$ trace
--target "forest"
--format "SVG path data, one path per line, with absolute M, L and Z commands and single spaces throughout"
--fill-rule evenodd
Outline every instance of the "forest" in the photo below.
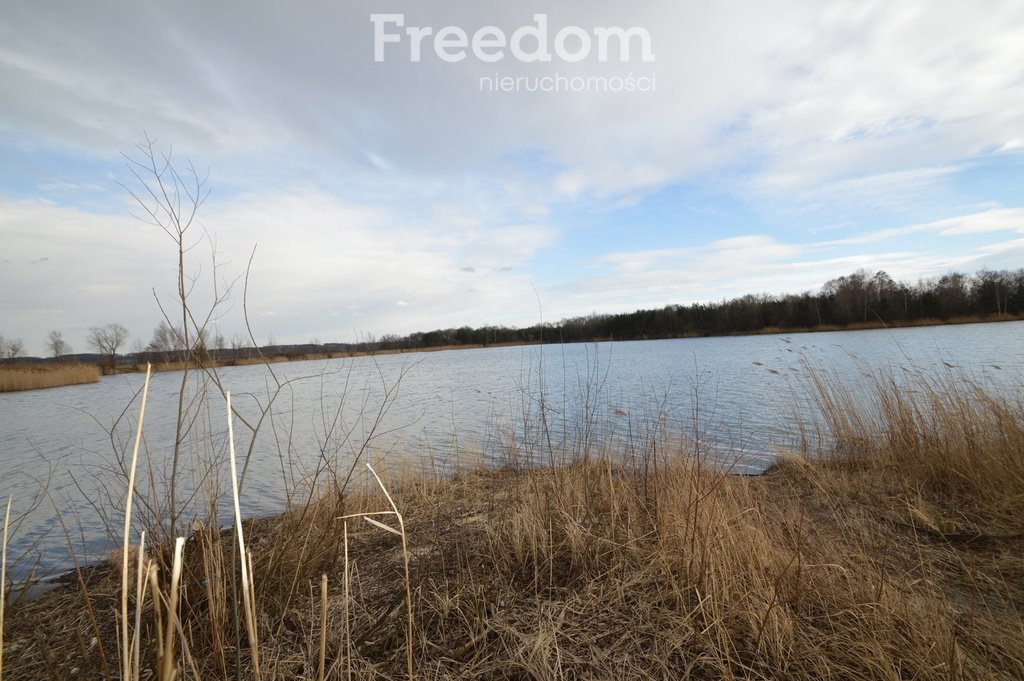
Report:
M 406 336 L 385 335 L 376 342 L 379 349 L 419 348 L 474 344 L 635 340 L 757 333 L 761 332 L 876 327 L 948 322 L 954 320 L 984 320 L 1020 318 L 1024 313 L 1024 268 L 1013 271 L 982 270 L 973 275 L 950 273 L 938 278 L 910 283 L 897 281 L 884 271 L 871 272 L 862 270 L 827 281 L 819 292 L 780 295 L 752 294 L 719 302 L 668 305 L 662 308 L 612 314 L 593 314 L 520 328 L 500 326 L 464 327 L 413 333 Z

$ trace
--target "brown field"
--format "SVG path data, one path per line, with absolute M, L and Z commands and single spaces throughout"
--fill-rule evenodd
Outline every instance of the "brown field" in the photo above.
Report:
M 95 365 L 75 363 L 65 364 L 22 364 L 0 365 L 0 392 L 9 392 L 98 382 L 100 378 L 100 369 Z
M 452 479 L 383 475 L 391 496 L 321 490 L 320 500 L 273 519 L 243 523 L 252 554 L 253 596 L 245 598 L 233 533 L 197 525 L 184 547 L 179 620 L 168 621 L 170 547 L 152 553 L 153 581 L 162 597 L 143 596 L 140 624 L 141 678 L 164 678 L 159 663 L 186 679 L 374 679 L 415 678 L 563 679 L 1022 679 L 1024 670 L 1024 403 L 999 399 L 965 380 L 924 380 L 907 391 L 882 376 L 874 382 L 872 408 L 857 408 L 845 387 L 823 379 L 813 387 L 826 420 L 826 451 L 787 454 L 763 476 L 744 477 L 701 466 L 701 447 L 681 437 L 652 438 L 629 469 L 615 451 L 541 468 L 520 467 L 516 442 L 508 441 L 504 469 L 469 468 Z M 119 568 L 83 572 L 80 582 L 8 611 L 5 679 L 118 678 L 120 649 L 115 616 L 122 586 Z M 362 514 L 393 510 L 402 514 L 368 516 L 394 531 L 371 524 Z

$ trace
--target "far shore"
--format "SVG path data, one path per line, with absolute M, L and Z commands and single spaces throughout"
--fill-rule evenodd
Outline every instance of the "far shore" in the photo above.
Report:
M 684 339 L 699 338 L 797 334 L 827 332 L 856 331 L 1022 321 L 1024 317 L 1003 315 L 984 318 L 976 316 L 958 317 L 945 320 L 927 319 L 887 324 L 876 320 L 842 326 L 838 325 L 824 325 L 813 327 L 766 327 L 744 333 L 711 333 L 635 338 L 594 338 L 583 341 L 563 341 L 567 343 L 593 343 Z M 556 340 L 476 344 L 453 344 L 425 347 L 389 347 L 374 349 L 315 353 L 278 354 L 219 360 L 210 360 L 202 366 L 215 368 L 270 363 L 340 359 L 358 357 L 509 347 L 522 347 L 561 344 Z M 186 362 L 154 363 L 151 369 L 156 372 L 181 370 L 186 367 Z M 146 363 L 118 365 L 116 374 L 146 372 Z M 196 363 L 189 361 L 188 368 L 196 368 Z
M 489 348 L 529 346 L 560 343 L 556 340 L 478 344 L 453 344 L 425 347 L 388 347 L 326 352 L 269 352 L 264 349 L 251 349 L 251 356 L 223 358 L 209 356 L 200 361 L 151 362 L 153 372 L 178 371 L 188 368 L 214 368 L 288 362 L 340 359 L 357 357 Z M 120 361 L 113 371 L 106 367 L 80 362 L 60 363 L 52 362 L 40 363 L 36 357 L 35 363 L 23 362 L 0 364 L 0 392 L 6 392 L 57 387 L 98 381 L 102 370 L 103 375 L 146 372 L 147 363 Z M 812 327 L 767 327 L 743 333 L 702 333 L 634 338 L 594 338 L 583 341 L 568 341 L 575 343 L 660 340 L 690 338 L 801 334 L 806 333 L 872 330 L 1017 321 L 1021 321 L 1024 317 L 1007 315 L 995 317 L 968 316 L 945 319 L 925 319 L 887 324 L 877 320 L 847 325 L 824 325 Z

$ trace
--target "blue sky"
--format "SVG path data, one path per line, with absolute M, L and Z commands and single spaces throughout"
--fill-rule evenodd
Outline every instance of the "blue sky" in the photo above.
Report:
M 1018 2 L 703 2 L 466 3 L 383 0 L 289 4 L 260 0 L 246 3 L 191 3 L 143 7 L 137 3 L 9 2 L 0 18 L 0 277 L 0 335 L 23 339 L 30 354 L 43 354 L 46 333 L 57 329 L 82 352 L 88 327 L 119 321 L 144 345 L 161 317 L 154 295 L 166 301 L 175 288 L 175 254 L 168 236 L 134 218 L 124 159 L 147 134 L 182 167 L 189 158 L 209 177 L 210 196 L 198 215 L 206 234 L 189 254 L 197 308 L 210 305 L 212 281 L 237 282 L 254 247 L 248 309 L 258 341 L 331 341 L 465 324 L 527 324 L 546 319 L 763 293 L 800 292 L 862 267 L 910 280 L 957 271 L 1024 266 L 1024 7 Z M 427 37 L 420 62 L 411 62 L 406 33 L 374 60 L 374 13 L 403 14 L 407 26 L 460 29 L 469 37 L 490 25 L 507 37 L 503 60 L 485 63 L 467 46 L 465 58 L 450 63 Z M 487 92 L 480 79 L 493 77 L 650 78 L 650 91 Z M 645 31 L 654 59 L 644 62 L 638 49 L 601 61 L 594 50 L 573 62 L 555 49 L 561 30 L 569 53 L 602 26 Z M 511 51 L 511 37 L 520 27 L 538 27 L 536 13 L 547 18 L 549 62 L 522 62 Z M 216 313 L 224 336 L 242 331 L 240 283 Z

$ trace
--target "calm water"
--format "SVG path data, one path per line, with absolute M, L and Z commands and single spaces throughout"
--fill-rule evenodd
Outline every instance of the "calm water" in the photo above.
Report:
M 742 471 L 756 471 L 769 464 L 777 448 L 797 445 L 796 419 L 814 420 L 806 382 L 809 368 L 834 373 L 851 386 L 879 369 L 892 372 L 898 380 L 920 371 L 933 375 L 959 372 L 1016 395 L 1024 388 L 1024 322 L 913 329 L 481 349 L 273 365 L 273 376 L 262 365 L 222 369 L 219 377 L 243 417 L 253 423 L 274 399 L 255 439 L 239 418 L 234 422 L 239 455 L 252 447 L 243 488 L 243 514 L 260 515 L 282 510 L 290 492 L 301 488 L 324 468 L 344 474 L 355 453 L 365 446 L 372 461 L 402 459 L 403 465 L 442 472 L 458 462 L 480 458 L 505 464 L 513 438 L 518 459 L 546 461 L 552 448 L 576 453 L 613 441 L 625 452 L 642 434 L 656 428 L 673 435 L 698 436 Z M 129 459 L 143 375 L 107 377 L 98 384 L 0 395 L 0 500 L 14 497 L 12 516 L 18 519 L 10 550 L 18 575 L 38 560 L 43 575 L 70 567 L 69 543 L 83 563 L 94 560 L 118 543 L 105 528 L 118 525 L 117 512 L 125 486 L 120 466 Z M 191 380 L 185 396 L 197 400 L 195 424 L 184 439 L 179 483 L 183 499 L 193 492 L 201 507 L 210 488 L 227 489 L 225 404 L 214 386 Z M 142 489 L 142 499 L 159 499 L 168 476 L 182 373 L 161 373 L 152 377 L 139 467 L 157 487 Z M 361 471 L 353 484 L 364 484 Z

